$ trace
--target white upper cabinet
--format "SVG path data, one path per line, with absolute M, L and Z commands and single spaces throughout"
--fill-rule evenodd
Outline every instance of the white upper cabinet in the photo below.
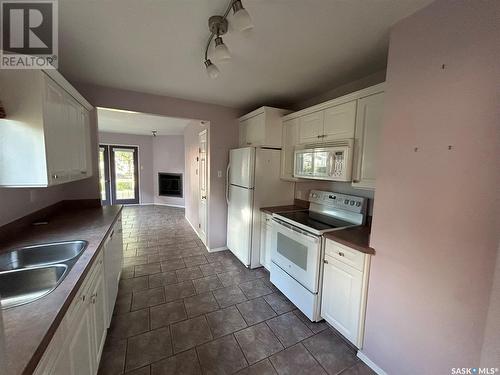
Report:
M 322 140 L 324 124 L 324 114 L 323 110 L 318 112 L 312 113 L 301 117 L 298 119 L 299 123 L 299 144 L 315 143 L 323 141 Z
M 356 113 L 356 101 L 352 101 L 347 103 L 329 108 L 324 111 L 324 120 L 323 141 L 328 142 L 328 141 L 352 138 L 354 137 Z
M 355 122 L 356 116 L 356 99 L 349 102 L 331 107 L 323 110 L 304 115 L 299 117 L 299 144 L 306 144 L 319 143 L 345 139 L 354 137 Z
M 0 95 L 7 114 L 6 118 L 0 120 L 0 186 L 17 187 L 43 187 L 73 181 L 92 176 L 92 155 L 89 111 L 94 108 L 56 71 L 24 70 L 14 71 L 0 71 Z
M 375 189 L 375 184 L 377 168 L 377 154 L 380 136 L 382 130 L 384 101 L 384 93 L 381 92 L 376 94 L 359 99 L 356 119 L 354 164 L 353 169 L 353 181 L 352 186 L 356 188 L 367 189 Z
M 284 180 L 291 181 L 297 181 L 298 179 L 293 176 L 294 166 L 294 156 L 295 146 L 298 142 L 299 120 L 297 119 L 294 119 L 283 122 L 283 141 L 281 153 L 281 161 L 280 178 Z
M 268 107 L 262 107 L 244 116 L 239 119 L 239 147 L 257 147 L 261 146 L 272 147 L 282 147 L 282 116 L 290 112 L 283 109 Z

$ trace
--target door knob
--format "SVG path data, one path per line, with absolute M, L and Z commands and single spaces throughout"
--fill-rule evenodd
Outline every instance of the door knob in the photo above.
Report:
M 205 199 L 206 199 L 206 196 L 203 196 L 200 198 Z

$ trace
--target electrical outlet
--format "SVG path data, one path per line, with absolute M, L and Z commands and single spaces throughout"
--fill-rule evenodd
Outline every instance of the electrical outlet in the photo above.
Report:
M 220 170 L 218 170 L 217 173 L 218 178 L 222 178 L 222 171 Z

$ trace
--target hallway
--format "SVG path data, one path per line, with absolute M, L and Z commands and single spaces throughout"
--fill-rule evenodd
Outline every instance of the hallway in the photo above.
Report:
M 310 323 L 270 282 L 268 273 L 262 268 L 248 271 L 229 251 L 208 253 L 184 217 L 184 209 L 161 206 L 130 206 L 123 209 L 124 265 L 115 310 L 101 362 L 99 374 L 132 374 L 136 375 L 185 374 L 319 374 L 366 375 L 374 373 L 357 359 L 355 351 L 344 343 L 325 323 Z

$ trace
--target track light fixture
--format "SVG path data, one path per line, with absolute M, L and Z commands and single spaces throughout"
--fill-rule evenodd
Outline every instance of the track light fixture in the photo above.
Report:
M 249 14 L 243 6 L 241 0 L 230 0 L 230 1 L 223 16 L 216 15 L 210 17 L 208 22 L 210 34 L 205 50 L 205 56 L 204 63 L 208 76 L 214 79 L 217 78 L 220 72 L 216 65 L 208 58 L 208 53 L 212 40 L 214 40 L 215 47 L 213 56 L 216 62 L 222 62 L 230 60 L 231 55 L 227 46 L 225 45 L 221 36 L 227 33 L 228 27 L 228 22 L 227 18 L 231 9 L 233 9 L 233 14 L 232 21 L 236 29 L 240 31 L 246 31 L 253 28 L 253 24 Z

